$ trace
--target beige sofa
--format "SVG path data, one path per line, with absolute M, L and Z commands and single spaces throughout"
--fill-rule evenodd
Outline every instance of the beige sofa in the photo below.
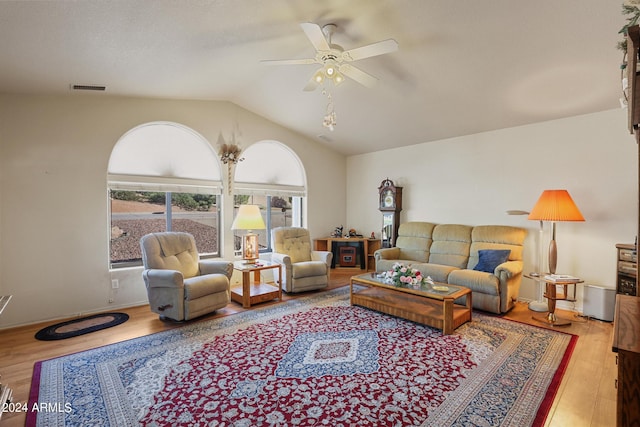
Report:
M 518 297 L 523 268 L 522 254 L 526 230 L 521 228 L 507 226 L 491 225 L 472 226 L 452 224 L 437 224 L 426 222 L 409 222 L 400 224 L 396 247 L 380 249 L 375 252 L 376 272 L 388 271 L 395 262 L 412 265 L 425 276 L 430 276 L 434 281 L 467 287 L 472 290 L 473 308 L 499 314 L 510 311 Z M 494 267 L 495 263 L 501 260 L 489 259 L 501 254 L 508 259 Z M 474 270 L 474 267 L 486 270 L 482 271 Z

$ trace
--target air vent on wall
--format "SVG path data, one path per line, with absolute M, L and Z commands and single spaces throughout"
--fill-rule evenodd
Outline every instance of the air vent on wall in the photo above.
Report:
M 78 91 L 106 91 L 106 86 L 98 85 L 84 85 L 75 84 L 71 85 L 71 90 Z

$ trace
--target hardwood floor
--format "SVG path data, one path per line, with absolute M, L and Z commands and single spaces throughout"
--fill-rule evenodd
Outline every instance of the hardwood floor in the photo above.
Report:
M 611 350 L 612 324 L 592 319 L 583 319 L 571 312 L 558 310 L 558 316 L 572 320 L 572 325 L 556 329 L 580 336 L 546 422 L 544 426 L 576 426 L 607 427 L 615 425 L 616 400 L 615 380 L 616 376 L 615 355 Z M 0 371 L 2 383 L 8 384 L 13 390 L 13 402 L 26 402 L 29 394 L 34 362 L 113 343 L 181 326 L 175 323 L 162 321 L 145 306 L 121 310 L 131 315 L 129 321 L 116 327 L 61 341 L 39 341 L 34 338 L 35 333 L 47 324 L 33 325 L 0 331 Z M 524 303 L 520 303 L 504 317 L 514 320 L 539 326 L 544 325 L 531 319 L 532 313 Z M 25 414 L 5 413 L 0 421 L 1 427 L 24 426 Z M 332 271 L 331 288 L 339 287 L 347 283 L 352 271 Z M 240 305 L 233 302 L 214 315 L 206 317 L 202 320 L 233 314 L 244 310 Z M 285 300 L 297 297 L 284 295 Z

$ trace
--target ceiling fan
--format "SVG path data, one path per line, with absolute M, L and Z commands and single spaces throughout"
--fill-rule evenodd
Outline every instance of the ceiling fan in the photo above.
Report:
M 320 64 L 321 66 L 314 74 L 303 90 L 308 91 L 313 91 L 322 83 L 329 78 L 336 85 L 343 82 L 346 76 L 367 87 L 372 87 L 378 82 L 377 78 L 352 65 L 351 62 L 396 51 L 399 47 L 395 40 L 389 39 L 345 51 L 341 46 L 331 43 L 331 39 L 337 28 L 336 24 L 327 24 L 322 27 L 313 23 L 301 23 L 300 25 L 316 51 L 315 58 L 279 60 L 267 60 L 261 61 L 270 64 L 281 65 Z

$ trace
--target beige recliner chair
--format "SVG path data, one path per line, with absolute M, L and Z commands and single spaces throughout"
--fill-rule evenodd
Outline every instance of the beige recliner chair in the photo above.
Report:
M 296 227 L 277 227 L 272 230 L 272 241 L 273 247 L 272 262 L 281 264 L 283 281 L 282 287 L 284 291 L 291 293 L 326 288 L 329 282 L 329 274 L 333 253 L 325 251 L 315 251 L 311 249 L 311 241 L 308 229 Z
M 233 272 L 233 264 L 227 261 L 217 260 L 200 260 L 194 238 L 191 234 L 180 232 L 163 232 L 145 235 L 140 241 L 144 268 L 143 277 L 146 287 L 151 310 L 162 317 L 178 321 L 189 320 L 209 313 L 226 306 L 230 301 L 230 279 Z

